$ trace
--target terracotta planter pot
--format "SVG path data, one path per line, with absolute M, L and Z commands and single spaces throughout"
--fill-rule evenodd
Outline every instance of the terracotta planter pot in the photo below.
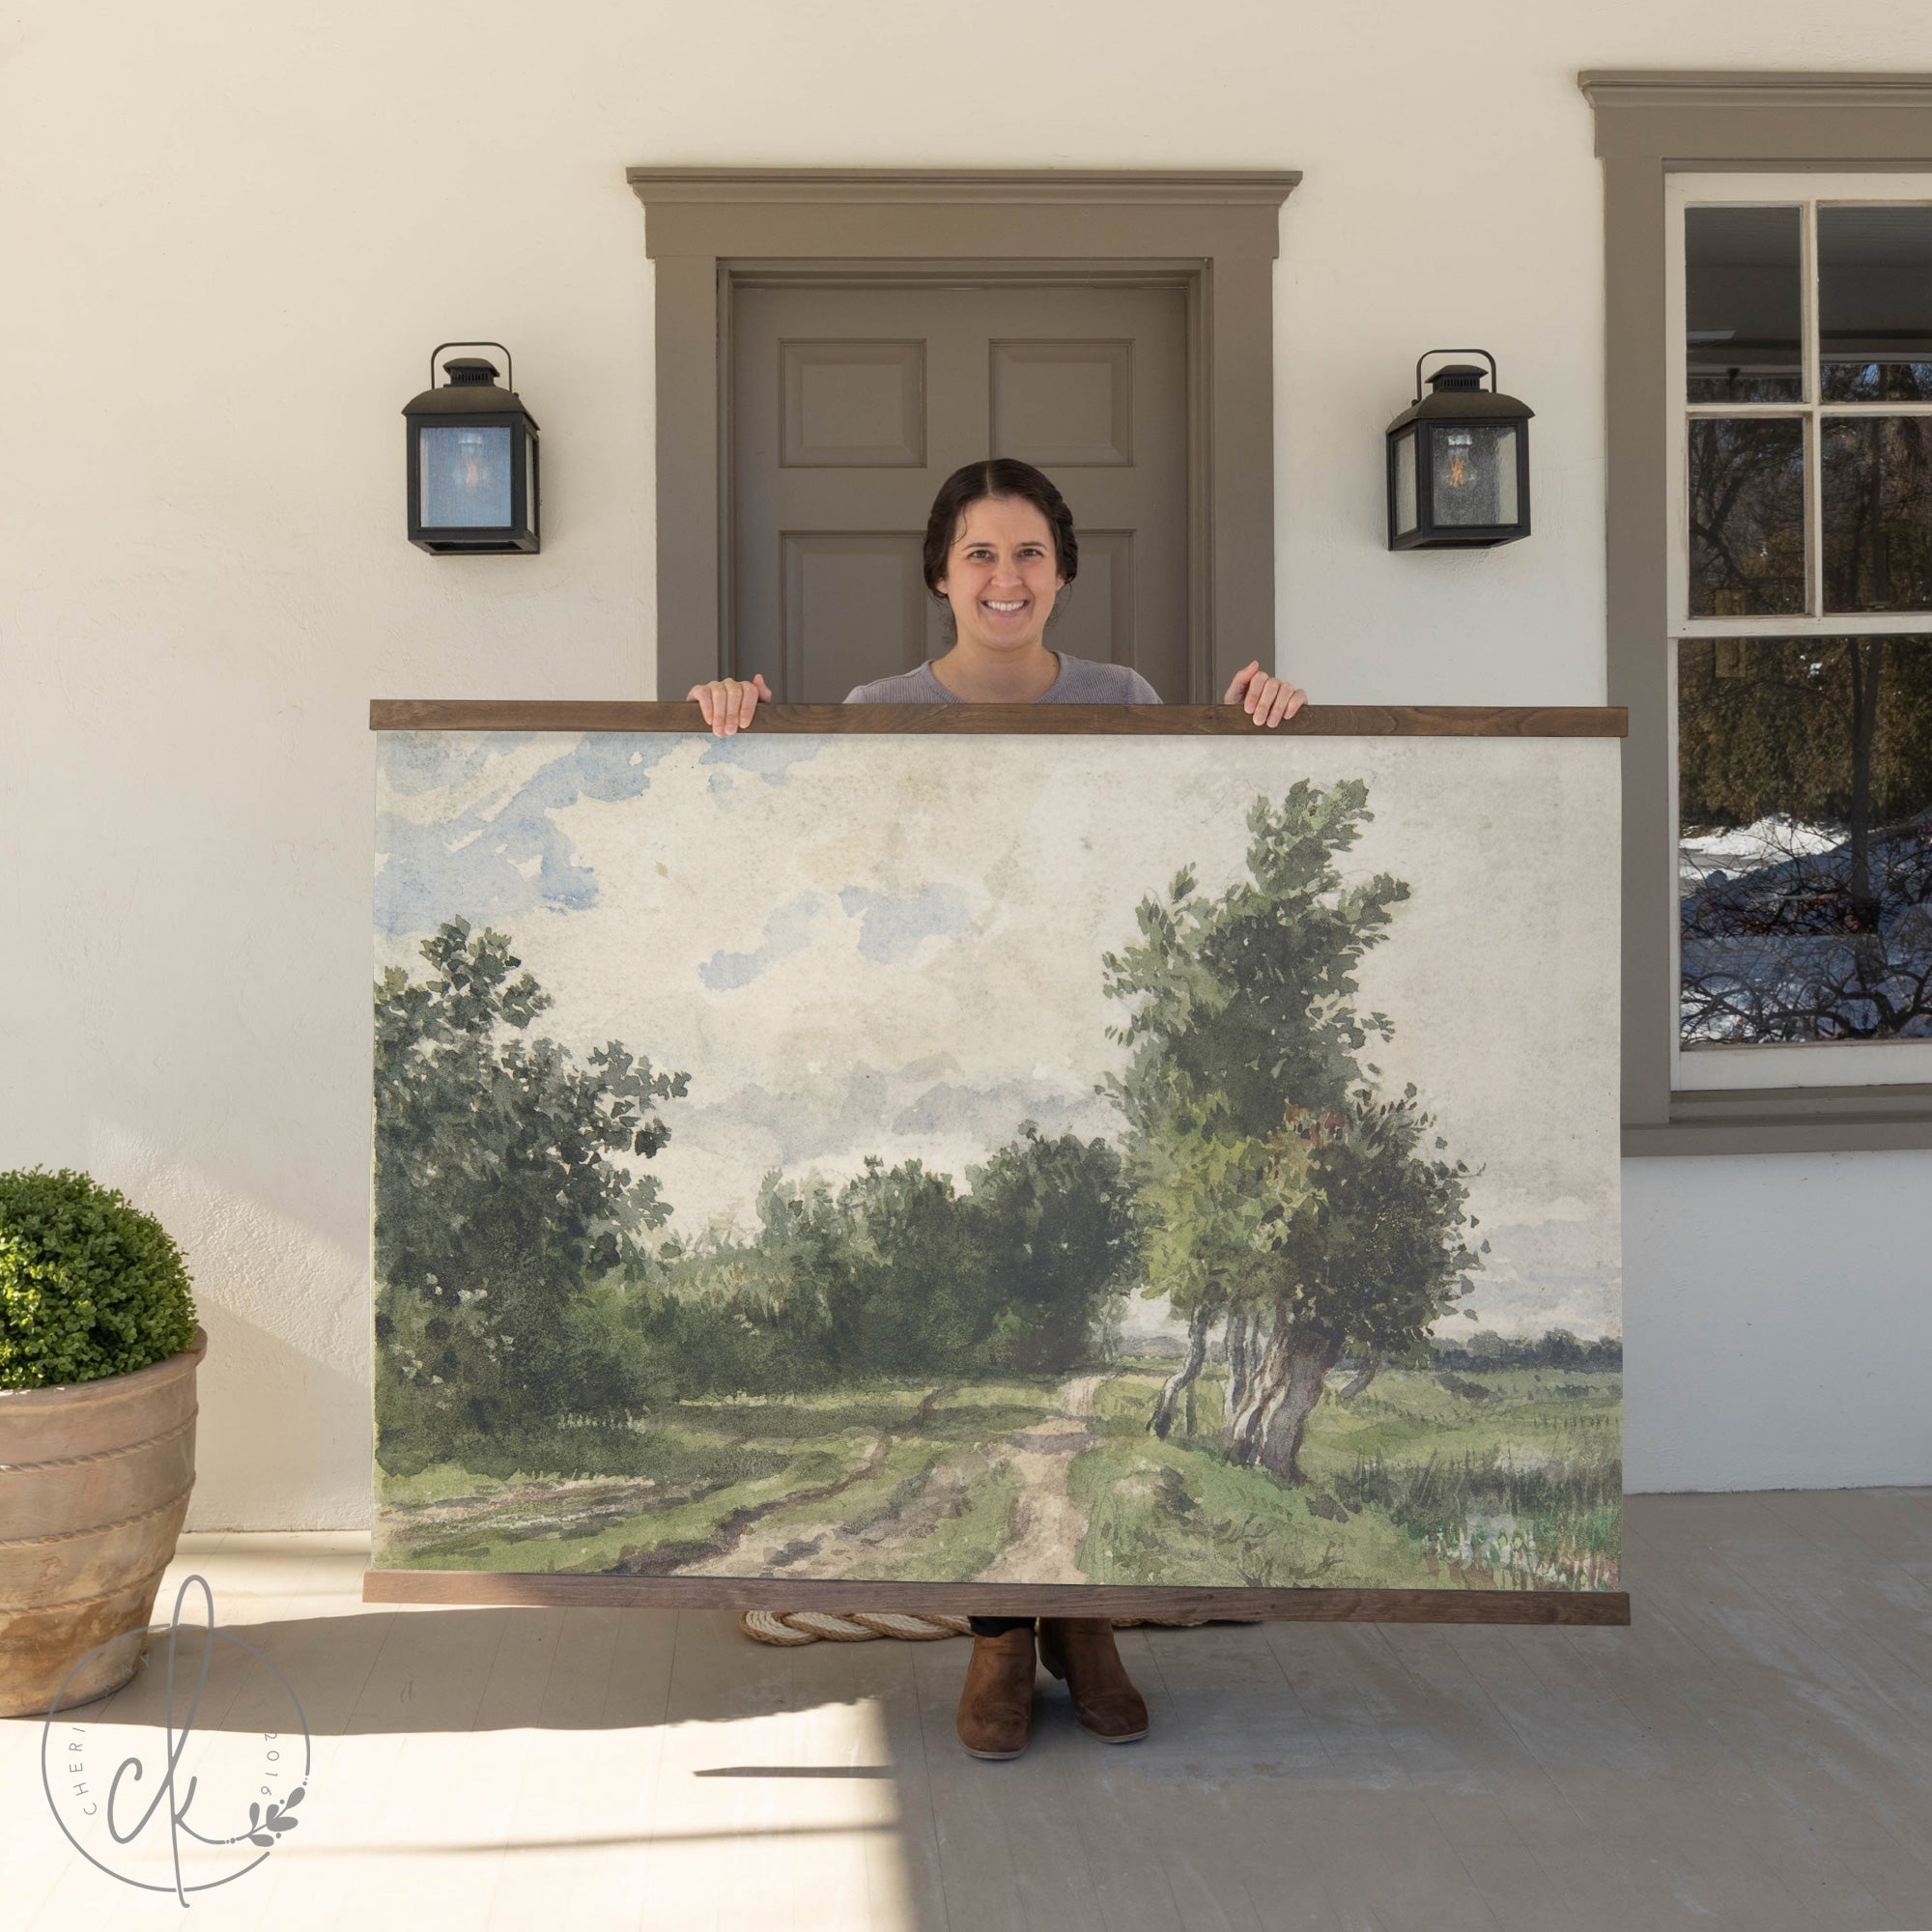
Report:
M 189 1350 L 136 1373 L 71 1385 L 0 1392 L 0 1716 L 45 1715 L 72 1667 L 94 1647 L 150 1623 L 161 1574 L 173 1557 L 193 1484 L 197 1369 L 208 1346 L 199 1325 Z M 131 1638 L 92 1661 L 66 1690 L 61 1709 L 106 1695 L 131 1677 L 145 1647 Z

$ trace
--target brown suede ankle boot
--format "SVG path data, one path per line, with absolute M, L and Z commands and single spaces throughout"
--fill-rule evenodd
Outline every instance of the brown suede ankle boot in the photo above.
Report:
M 1106 1618 L 1045 1618 L 1038 1620 L 1038 1660 L 1053 1676 L 1065 1680 L 1076 1717 L 1082 1727 L 1108 1743 L 1126 1743 L 1145 1737 L 1150 1727 L 1147 1706 L 1128 1677 L 1118 1653 L 1111 1621 Z
M 1009 1759 L 1022 1754 L 1029 1741 L 1036 1673 L 1035 1630 L 1029 1625 L 995 1635 L 976 1635 L 957 1712 L 956 1730 L 963 1745 L 973 1756 L 990 1759 Z

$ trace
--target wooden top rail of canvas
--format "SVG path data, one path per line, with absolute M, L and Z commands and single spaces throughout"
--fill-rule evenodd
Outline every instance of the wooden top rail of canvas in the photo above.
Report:
M 1260 727 L 1236 705 L 993 704 L 761 704 L 750 728 L 766 733 L 969 733 L 1206 735 L 1250 733 Z M 653 732 L 708 731 L 697 703 L 605 700 L 373 699 L 370 706 L 371 730 Z M 1626 737 L 1629 714 L 1620 707 L 1550 707 L 1309 705 L 1272 729 L 1287 736 Z

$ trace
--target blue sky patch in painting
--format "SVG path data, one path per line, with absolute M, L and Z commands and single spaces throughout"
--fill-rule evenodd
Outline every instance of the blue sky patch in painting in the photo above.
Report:
M 777 961 L 804 949 L 810 943 L 810 929 L 821 904 L 817 895 L 809 891 L 775 910 L 765 922 L 763 943 L 751 952 L 718 952 L 698 968 L 700 980 L 712 991 L 733 990 L 748 984 Z
M 923 938 L 961 932 L 972 923 L 965 895 L 954 885 L 935 882 L 906 895 L 892 895 L 863 887 L 845 887 L 839 894 L 839 904 L 847 916 L 862 919 L 859 950 L 863 956 L 879 964 L 891 964 L 909 955 Z
M 377 929 L 395 935 L 428 933 L 455 914 L 479 923 L 509 921 L 533 908 L 579 911 L 594 903 L 599 890 L 593 869 L 580 862 L 551 812 L 585 798 L 616 802 L 648 789 L 650 770 L 678 747 L 678 737 L 588 734 L 539 767 L 505 802 L 495 791 L 440 821 L 424 824 L 391 813 L 378 815 L 377 849 L 385 859 L 374 881 Z M 384 776 L 399 794 L 410 795 L 465 783 L 485 773 L 491 762 L 528 743 L 530 734 L 494 734 L 486 741 L 450 741 L 413 733 L 383 741 Z
M 818 740 L 791 734 L 761 735 L 739 733 L 713 739 L 700 757 L 700 763 L 726 766 L 764 778 L 765 783 L 776 786 L 784 783 L 793 765 L 815 758 L 820 748 Z M 718 783 L 716 773 L 709 788 L 714 792 L 729 788 Z
M 532 733 L 454 734 L 435 732 L 384 733 L 377 742 L 384 774 L 392 792 L 411 797 L 464 782 L 483 771 L 491 762 L 528 743 Z

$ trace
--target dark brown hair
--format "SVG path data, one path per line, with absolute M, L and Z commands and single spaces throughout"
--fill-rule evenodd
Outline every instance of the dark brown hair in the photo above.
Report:
M 925 532 L 923 556 L 924 581 L 931 595 L 942 596 L 937 584 L 946 576 L 950 553 L 963 514 L 973 503 L 990 497 L 1028 501 L 1042 512 L 1053 534 L 1057 573 L 1069 584 L 1076 576 L 1078 552 L 1072 515 L 1059 490 L 1042 471 L 1016 459 L 993 458 L 972 463 L 957 469 L 943 482 L 934 499 Z

